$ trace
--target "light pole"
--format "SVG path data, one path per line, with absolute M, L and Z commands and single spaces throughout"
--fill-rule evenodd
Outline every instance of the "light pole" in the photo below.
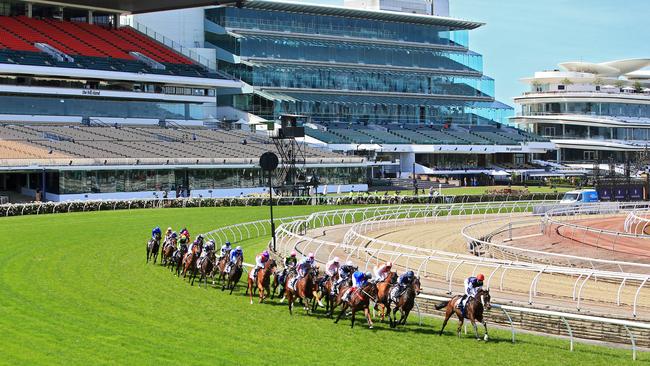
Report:
M 277 155 L 271 152 L 265 152 L 260 158 L 259 164 L 263 171 L 268 172 L 268 179 L 269 195 L 270 201 L 269 200 L 270 213 L 270 222 L 272 239 L 273 249 L 274 253 L 276 250 L 276 244 L 275 227 L 273 215 L 273 206 L 272 183 L 272 172 L 278 167 L 279 161 Z

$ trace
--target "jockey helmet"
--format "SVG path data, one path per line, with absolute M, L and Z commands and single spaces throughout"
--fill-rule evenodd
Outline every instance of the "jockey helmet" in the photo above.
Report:
M 241 246 L 237 246 L 235 250 L 239 252 L 243 251 L 242 250 Z
M 269 258 L 269 253 L 266 251 L 265 250 L 262 254 L 263 257 L 265 258 Z
M 215 245 L 215 241 L 211 239 L 211 240 L 208 241 L 209 244 Z
M 153 229 L 156 231 L 160 231 L 160 228 L 161 227 L 157 226 Z
M 340 260 L 339 261 L 339 257 L 334 257 L 333 259 L 333 263 L 337 263 L 338 264 Z
M 226 241 L 225 244 L 227 247 L 230 247 L 231 245 L 230 241 Z
M 364 275 L 368 280 L 372 279 L 372 273 L 370 272 L 366 272 Z
M 346 264 L 348 266 L 353 266 L 353 262 L 351 261 L 347 261 Z
M 411 278 L 415 276 L 413 275 L 415 275 L 413 271 L 408 271 L 407 273 L 406 271 L 406 276 L 408 277 L 412 277 Z
M 170 227 L 168 227 L 167 230 L 167 232 L 171 232 L 173 229 Z
M 202 240 L 203 239 L 203 235 L 199 234 L 197 237 L 197 239 Z
M 484 281 L 485 278 L 483 274 L 479 274 L 476 276 L 477 280 L 482 281 Z
M 175 232 L 174 231 L 171 235 L 172 238 L 177 238 L 177 233 Z
M 292 250 L 290 254 L 291 257 L 295 257 L 297 256 L 297 252 L 294 250 Z
M 393 263 L 389 261 L 389 262 L 386 263 L 387 268 L 388 267 L 392 267 Z
M 309 259 L 314 259 L 315 257 L 314 253 L 309 253 L 308 256 Z

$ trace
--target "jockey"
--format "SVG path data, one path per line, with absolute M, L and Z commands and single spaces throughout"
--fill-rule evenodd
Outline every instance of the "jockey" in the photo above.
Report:
M 226 267 L 225 272 L 228 273 L 230 272 L 231 266 L 232 265 L 236 263 L 237 263 L 238 258 L 241 258 L 243 262 L 243 251 L 241 247 L 242 246 L 237 246 L 234 250 L 230 251 L 230 259 L 228 264 Z
M 256 279 L 257 274 L 260 269 L 264 268 L 264 267 L 270 256 L 267 250 L 265 250 L 255 258 L 256 262 L 254 269 L 254 270 L 251 274 L 251 279 Z
M 374 272 L 375 276 L 379 279 L 376 280 L 380 282 L 385 280 L 388 275 L 390 274 L 392 267 L 392 262 L 388 261 L 390 262 L 386 262 L 383 266 L 375 267 Z
M 340 266 L 340 262 L 338 257 L 334 257 L 334 258 L 326 263 L 325 267 L 326 279 L 332 277 L 337 273 L 338 273 Z
M 171 239 L 171 234 L 172 236 L 173 231 L 171 227 L 168 227 L 165 234 L 165 241 L 167 241 Z
M 298 277 L 300 278 L 304 277 L 314 264 L 315 260 L 315 257 L 313 253 L 309 253 L 307 257 L 305 257 L 298 263 L 297 267 Z
M 297 264 L 297 260 L 296 255 L 297 257 L 297 252 L 294 250 L 292 250 L 289 256 L 285 257 L 284 264 L 285 269 L 291 269 L 295 268 Z
M 187 229 L 185 228 L 183 228 L 180 232 L 181 239 L 183 237 L 185 237 L 188 243 L 189 241 L 190 243 L 190 235 Z
M 360 271 L 355 271 L 352 277 L 353 281 L 353 286 L 349 289 L 347 290 L 342 299 L 342 300 L 346 302 L 350 300 L 350 295 L 354 292 L 359 288 L 363 287 L 368 281 L 366 274 Z
M 297 276 L 294 277 L 291 286 L 295 291 L 295 284 L 306 275 L 315 263 L 315 257 L 313 253 L 309 253 L 308 256 L 303 258 L 296 266 Z
M 156 241 L 159 241 L 161 238 L 162 234 L 161 230 L 159 226 L 156 226 L 152 231 L 152 239 Z
M 352 274 L 357 269 L 354 265 L 350 260 L 343 265 L 339 267 L 339 272 L 338 270 L 339 278 L 335 283 L 332 290 L 335 295 L 338 291 L 338 289 L 343 282 L 347 281 Z
M 397 285 L 392 287 L 390 294 L 390 299 L 396 302 L 406 288 L 406 287 L 410 285 L 415 277 L 414 271 L 408 271 L 401 275 L 397 281 Z
M 189 252 L 191 253 L 193 250 L 194 246 L 198 246 L 199 249 L 202 249 L 203 243 L 203 236 L 199 234 L 195 240 L 189 247 Z
M 227 242 L 222 246 L 220 250 L 220 254 L 219 259 L 228 256 L 232 249 L 231 247 L 231 243 L 229 241 L 225 241 Z
M 181 235 L 177 243 L 178 248 L 180 249 L 183 245 L 187 246 L 187 241 L 188 241 L 186 236 L 182 235 Z
M 464 282 L 465 289 L 465 293 L 459 302 L 459 306 L 465 315 L 465 308 L 467 301 L 471 298 L 475 297 L 478 291 L 482 289 L 484 278 L 484 274 L 478 274 L 478 275 L 466 278 Z
M 201 253 L 199 262 L 197 262 L 197 266 L 203 265 L 202 264 L 203 260 L 207 257 L 209 251 L 214 250 L 216 244 L 215 244 L 214 240 L 209 240 L 207 243 L 203 244 L 203 249 Z M 201 237 L 200 234 L 199 237 Z M 198 241 L 198 236 L 197 239 Z

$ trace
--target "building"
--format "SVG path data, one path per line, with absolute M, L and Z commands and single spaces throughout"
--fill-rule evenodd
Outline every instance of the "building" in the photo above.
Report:
M 536 72 L 533 77 L 522 79 L 531 87 L 529 91 L 514 99 L 516 103 L 521 106 L 521 114 L 513 117 L 512 121 L 530 132 L 549 138 L 558 147 L 555 156 L 548 154 L 546 159 L 572 163 L 601 161 L 606 162 L 611 159 L 621 164 L 633 154 L 646 149 L 650 140 L 650 70 L 642 70 L 650 65 L 650 58 L 621 60 L 601 63 L 579 62 L 567 62 L 559 65 L 559 69 L 548 71 Z
M 119 24 L 120 15 L 133 11 L 151 11 L 190 5 L 183 1 L 139 1 L 124 5 L 119 1 L 75 1 L 52 4 L 48 1 L 4 1 L 0 2 L 0 194 L 23 198 L 41 196 L 47 200 L 57 201 L 75 199 L 119 199 L 187 196 L 220 197 L 264 192 L 266 186 L 257 163 L 259 155 L 276 147 L 266 135 L 244 130 L 227 130 L 215 128 L 225 122 L 215 118 L 217 98 L 229 94 L 241 94 L 244 86 L 241 81 L 217 71 L 214 63 L 204 62 L 204 56 L 145 30 Z M 366 159 L 346 156 L 325 150 L 308 148 L 305 153 L 305 179 L 315 176 L 332 191 L 366 190 Z
M 483 74 L 482 56 L 469 48 L 468 32 L 479 27 L 482 23 L 448 17 L 448 4 L 443 1 L 408 0 L 348 1 L 345 6 L 329 6 L 270 0 L 248 0 L 237 6 L 221 6 L 205 9 L 205 46 L 216 49 L 218 68 L 246 84 L 243 94 L 219 96 L 219 104 L 241 112 L 233 115 L 254 115 L 267 120 L 277 120 L 281 114 L 302 114 L 311 118 L 307 142 L 354 154 L 363 149 L 379 161 L 392 161 L 395 165 L 377 170 L 399 175 L 408 175 L 414 171 L 427 174 L 477 174 L 489 172 L 499 165 L 528 168 L 534 154 L 542 154 L 553 147 L 550 143 L 505 125 L 514 109 L 494 99 L 494 79 Z M 446 16 L 436 15 L 436 10 Z

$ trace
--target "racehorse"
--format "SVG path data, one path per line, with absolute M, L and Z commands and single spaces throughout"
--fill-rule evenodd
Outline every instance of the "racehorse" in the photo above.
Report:
M 398 276 L 396 272 L 390 272 L 383 281 L 377 282 L 377 287 L 378 293 L 377 298 L 377 302 L 375 305 L 375 310 L 379 310 L 379 307 L 381 307 L 381 321 L 384 321 L 386 312 L 389 307 L 390 297 L 390 290 L 393 284 L 395 284 Z
M 295 290 L 290 286 L 298 274 L 293 272 L 292 275 L 287 277 L 285 284 L 285 292 L 288 302 L 290 314 L 292 314 L 293 306 L 295 299 L 302 299 L 304 309 L 308 312 L 310 311 L 309 306 L 309 300 L 314 298 L 315 289 L 316 282 L 314 281 L 318 270 L 315 268 L 310 268 L 306 275 L 296 282 L 294 286 Z
M 227 267 L 230 262 L 229 254 L 222 257 L 221 257 L 215 267 L 214 267 L 212 276 L 213 278 L 213 284 L 215 284 L 215 280 L 214 279 L 215 273 L 218 273 L 216 279 L 216 281 L 220 281 L 223 279 L 225 280 L 226 275 L 227 275 L 225 271 Z
M 213 270 L 215 258 L 214 260 L 214 250 L 209 250 L 206 254 L 205 258 L 200 261 L 197 261 L 197 268 L 193 272 L 191 284 L 192 286 L 197 273 L 197 269 L 200 274 L 199 283 L 200 288 L 201 281 L 205 278 L 205 285 L 207 290 L 208 284 L 208 278 L 211 274 Z
M 180 276 L 182 261 L 187 252 L 187 247 L 185 244 L 181 244 L 181 249 L 174 251 L 172 258 L 170 262 L 170 271 L 174 272 L 175 271 L 177 276 Z
M 405 325 L 410 312 L 413 308 L 415 303 L 415 298 L 421 293 L 421 283 L 419 277 L 415 277 L 412 282 L 404 291 L 398 299 L 392 311 L 392 318 L 391 316 L 390 301 L 388 308 L 387 306 L 390 322 L 390 326 L 394 328 L 398 325 Z M 399 309 L 400 313 L 400 317 L 399 321 L 396 321 L 396 313 Z
M 167 265 L 170 260 L 171 262 L 173 254 L 176 248 L 176 239 L 171 238 L 167 241 L 165 241 L 162 249 L 161 256 L 161 265 Z
M 200 253 L 200 249 L 199 245 L 192 245 L 192 252 L 186 253 L 183 259 L 182 266 L 183 264 L 183 269 L 182 273 L 184 279 L 185 278 L 189 270 L 196 271 L 196 261 Z
M 223 283 L 222 290 L 223 292 L 226 288 L 230 289 L 230 295 L 233 291 L 240 279 L 243 271 L 242 258 L 238 256 L 237 262 L 230 265 L 230 269 L 229 272 L 225 273 L 225 277 Z
M 442 335 L 444 329 L 450 317 L 455 313 L 459 319 L 457 332 L 459 338 L 461 335 L 461 328 L 466 317 L 472 324 L 475 331 L 476 340 L 480 340 L 478 333 L 476 322 L 479 322 L 483 324 L 485 329 L 484 340 L 488 341 L 488 334 L 486 322 L 483 317 L 483 312 L 490 309 L 491 307 L 489 290 L 480 289 L 477 293 L 476 297 L 471 297 L 466 303 L 465 308 L 465 318 L 461 311 L 456 305 L 462 296 L 458 295 L 454 297 L 449 301 L 443 302 L 434 307 L 438 310 L 445 308 L 445 319 L 439 334 Z
M 377 285 L 371 282 L 367 282 L 363 287 L 359 288 L 350 295 L 349 301 L 343 303 L 341 310 L 335 321 L 336 324 L 349 307 L 351 311 L 351 327 L 353 328 L 355 321 L 355 315 L 358 310 L 363 309 L 369 328 L 372 329 L 373 325 L 369 310 L 369 306 L 370 300 L 377 301 Z M 341 293 L 338 298 L 339 300 L 343 293 L 343 289 L 341 289 Z M 347 292 L 350 289 L 346 289 Z
M 315 310 L 316 301 L 325 300 L 325 307 L 326 313 L 332 316 L 333 308 L 331 313 L 330 308 L 335 301 L 335 294 L 333 294 L 333 290 L 336 282 L 338 281 L 339 277 L 338 273 L 335 273 L 333 276 L 321 277 L 316 280 L 317 290 L 320 291 L 320 295 L 316 291 L 316 295 L 314 303 L 313 310 Z
M 248 276 L 248 284 L 247 289 L 245 294 L 250 294 L 250 303 L 253 304 L 253 300 L 252 299 L 254 290 L 257 289 L 259 290 L 259 295 L 260 303 L 262 303 L 266 296 L 265 293 L 270 293 L 269 287 L 270 281 L 270 277 L 273 272 L 277 266 L 276 261 L 272 259 L 267 261 L 264 267 L 259 270 L 255 278 L 255 282 L 254 284 L 253 273 Z
M 146 248 L 147 257 L 146 261 L 147 263 L 149 262 L 151 258 L 153 258 L 153 262 L 155 265 L 157 259 L 160 245 L 160 239 L 158 238 L 155 239 L 153 238 L 148 241 Z
M 285 269 L 275 271 L 273 274 L 273 280 L 271 286 L 271 299 L 273 299 L 279 286 L 280 290 L 277 297 L 283 297 L 285 292 L 285 288 L 286 280 L 290 272 L 294 269 L 283 268 Z

